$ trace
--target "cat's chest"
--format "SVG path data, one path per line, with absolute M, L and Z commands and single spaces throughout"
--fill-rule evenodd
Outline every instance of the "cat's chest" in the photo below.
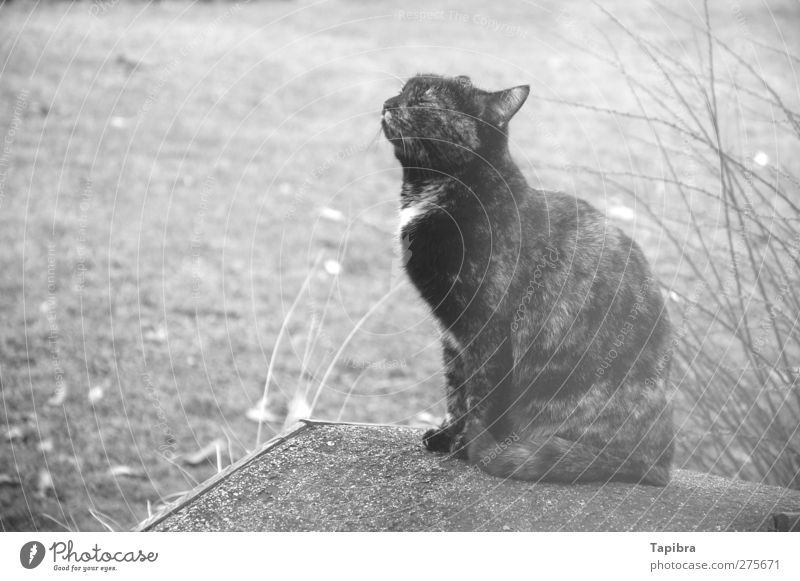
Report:
M 402 206 L 399 215 L 399 233 L 402 245 L 406 253 L 407 266 L 430 270 L 429 274 L 433 274 L 437 271 L 442 274 L 457 268 L 467 257 L 466 241 L 463 228 L 454 212 L 436 200 L 423 200 Z
M 399 229 L 402 235 L 405 229 L 418 222 L 423 221 L 434 213 L 445 209 L 448 204 L 449 188 L 446 181 L 436 181 L 422 184 L 414 184 L 404 183 L 402 188 L 401 201 L 401 206 L 399 214 Z
M 400 211 L 399 220 L 400 240 L 404 256 L 405 267 L 412 281 L 431 300 L 439 301 L 447 297 L 454 299 L 470 290 L 481 278 L 475 273 L 486 272 L 491 248 L 491 240 L 483 235 L 486 229 L 477 224 L 459 208 L 441 201 L 424 200 L 411 204 L 406 204 Z
M 435 202 L 425 201 L 418 201 L 401 208 L 399 215 L 399 219 L 398 228 L 401 236 L 410 236 L 409 228 L 419 222 L 423 222 L 428 218 L 433 217 L 433 213 L 441 210 Z

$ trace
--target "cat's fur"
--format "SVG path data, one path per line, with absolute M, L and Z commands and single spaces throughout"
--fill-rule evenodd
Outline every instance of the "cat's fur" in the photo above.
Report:
M 512 478 L 569 482 L 618 480 L 666 485 L 673 453 L 673 428 L 667 386 L 670 327 L 659 289 L 639 247 L 586 202 L 568 195 L 531 189 L 508 152 L 508 122 L 529 96 L 527 85 L 493 93 L 475 88 L 467 77 L 417 76 L 408 81 L 400 94 L 385 102 L 382 127 L 404 169 L 401 196 L 401 228 L 410 250 L 405 270 L 441 325 L 447 383 L 448 415 L 442 427 L 425 433 L 424 444 L 429 450 L 454 453 L 480 465 L 487 473 Z

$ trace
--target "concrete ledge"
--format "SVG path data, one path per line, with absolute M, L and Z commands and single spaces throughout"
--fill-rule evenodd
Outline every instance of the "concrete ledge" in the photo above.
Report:
M 800 492 L 678 470 L 667 488 L 614 483 L 599 485 L 561 485 L 506 481 L 483 474 L 477 467 L 425 451 L 420 444 L 421 430 L 412 428 L 305 421 L 183 497 L 163 512 L 142 523 L 138 530 L 157 531 L 540 531 L 670 531 L 773 530 L 773 513 L 800 513 Z

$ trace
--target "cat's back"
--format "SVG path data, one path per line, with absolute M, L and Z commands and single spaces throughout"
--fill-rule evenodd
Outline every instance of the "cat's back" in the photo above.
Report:
M 636 242 L 619 228 L 610 222 L 605 214 L 591 203 L 578 196 L 558 191 L 534 190 L 531 197 L 534 202 L 531 210 L 540 215 L 536 225 L 544 232 L 543 236 L 550 245 L 557 248 L 563 253 L 563 257 L 568 257 L 575 268 L 586 268 L 596 272 L 598 268 L 605 272 L 623 269 L 628 264 L 647 267 L 643 252 Z

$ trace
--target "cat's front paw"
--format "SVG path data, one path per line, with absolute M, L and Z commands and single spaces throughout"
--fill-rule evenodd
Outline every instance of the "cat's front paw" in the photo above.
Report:
M 448 428 L 438 428 L 428 430 L 423 436 L 423 442 L 426 449 L 433 452 L 444 453 L 449 453 L 452 457 L 463 459 L 467 457 L 467 440 L 463 432 L 457 432 L 450 427 Z
M 426 431 L 423 437 L 423 443 L 426 449 L 433 452 L 445 453 L 450 452 L 453 441 L 452 435 L 446 429 L 437 428 Z

